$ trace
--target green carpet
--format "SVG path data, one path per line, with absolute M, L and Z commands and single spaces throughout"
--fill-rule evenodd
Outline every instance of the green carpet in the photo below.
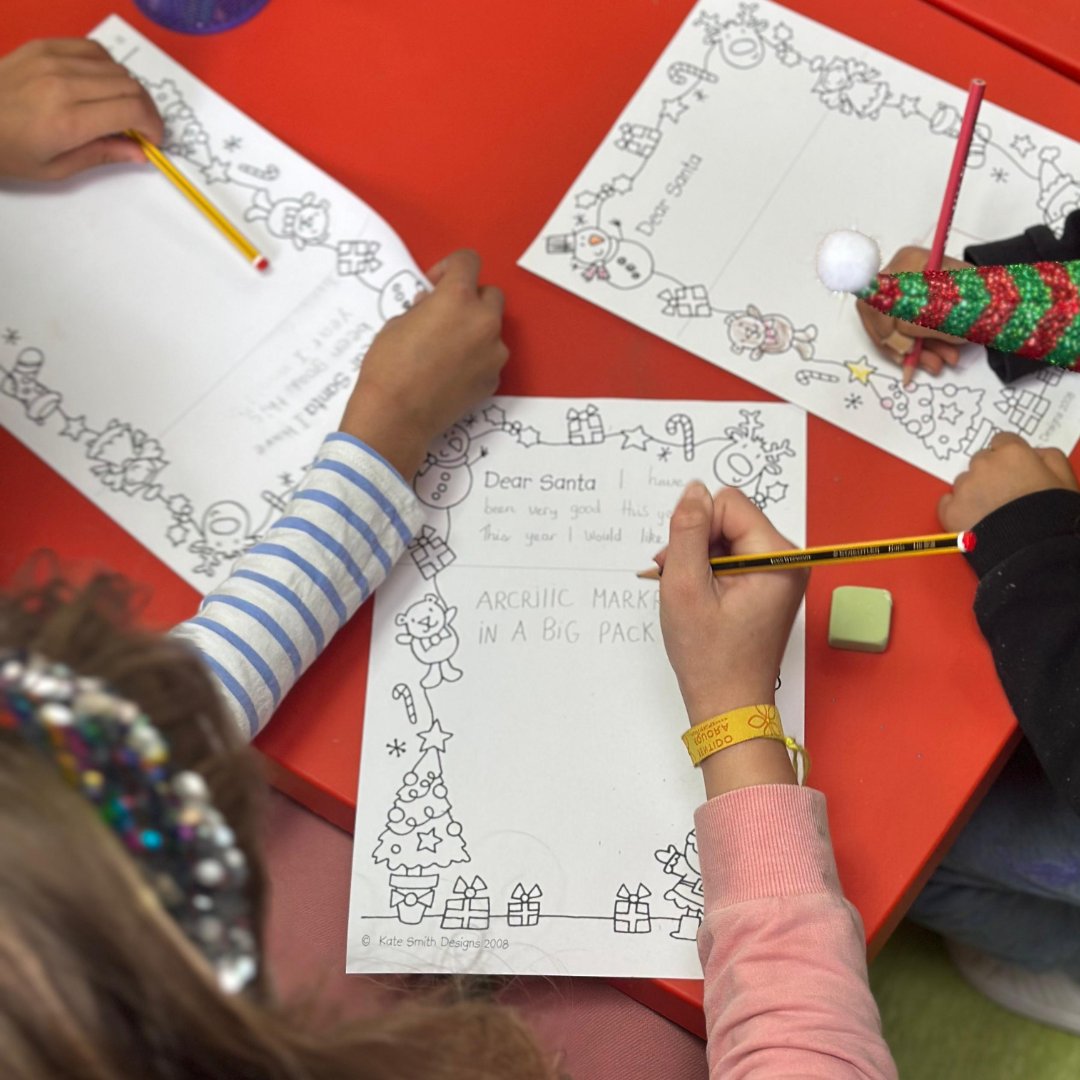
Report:
M 881 1011 L 885 1035 L 903 1080 L 1076 1080 L 1080 1075 L 1080 1038 L 1023 1019 L 995 1005 L 966 984 L 951 964 L 938 937 L 912 924 L 903 923 L 870 968 L 870 982 Z

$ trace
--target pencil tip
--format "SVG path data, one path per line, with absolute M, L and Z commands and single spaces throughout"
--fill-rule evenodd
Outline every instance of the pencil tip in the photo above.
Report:
M 659 568 L 653 567 L 648 569 L 637 572 L 636 576 L 640 579 L 653 580 L 659 580 L 660 576 Z

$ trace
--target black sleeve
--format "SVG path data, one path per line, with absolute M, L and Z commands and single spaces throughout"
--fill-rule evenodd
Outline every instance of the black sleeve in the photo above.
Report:
M 968 247 L 964 252 L 964 259 L 976 266 L 1017 264 L 1044 261 L 1060 261 L 1080 259 L 1080 209 L 1066 217 L 1060 239 L 1045 225 L 1032 226 L 1019 236 Z M 988 348 L 988 363 L 1003 382 L 1008 383 L 1044 367 L 1043 362 L 1013 355 Z
M 991 649 L 999 678 L 1020 725 L 1054 788 L 1080 813 L 1080 493 L 1057 489 L 1024 496 L 990 514 L 975 527 L 976 548 L 966 557 L 980 577 L 974 605 L 977 619 Z

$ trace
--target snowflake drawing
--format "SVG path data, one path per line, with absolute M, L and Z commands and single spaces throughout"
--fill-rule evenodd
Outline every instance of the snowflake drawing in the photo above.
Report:
M 400 757 L 405 753 L 406 749 L 405 743 L 399 739 L 395 739 L 386 744 L 388 754 L 395 757 Z
M 6 328 L 3 335 L 3 339 L 6 344 L 14 345 L 18 343 L 20 339 L 20 335 L 18 331 L 12 328 Z
M 857 394 L 851 393 L 844 400 L 844 404 L 845 408 L 851 410 L 858 409 L 862 404 L 862 398 Z
M 235 136 L 230 136 L 224 141 L 223 146 L 226 151 L 234 152 L 240 149 L 242 145 L 242 138 Z
M 1008 179 L 1008 172 L 1003 168 L 999 166 L 991 169 L 991 176 L 994 181 L 998 183 L 1006 183 Z

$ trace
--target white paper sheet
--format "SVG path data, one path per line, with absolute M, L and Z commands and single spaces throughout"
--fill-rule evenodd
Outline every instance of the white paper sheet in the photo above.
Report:
M 987 366 L 982 348 L 966 349 L 960 369 L 937 379 L 920 374 L 905 394 L 895 368 L 868 347 L 851 300 L 830 295 L 815 277 L 814 256 L 822 236 L 837 228 L 855 227 L 876 236 L 886 257 L 907 242 L 930 245 L 965 103 L 965 92 L 775 4 L 721 0 L 696 6 L 520 262 L 523 267 L 942 478 L 950 481 L 997 430 L 1017 431 L 1036 444 L 1071 450 L 1080 435 L 1079 377 L 1050 368 L 1005 388 Z M 1068 139 L 992 104 L 983 104 L 947 250 L 959 253 L 968 243 L 1014 235 L 1039 221 L 1057 230 L 1068 212 L 1080 205 L 1080 147 Z
M 154 167 L 140 165 L 96 172 L 57 186 L 0 186 L 0 230 L 7 253 L 0 264 L 0 419 L 13 433 L 196 588 L 206 592 L 227 574 L 232 562 L 277 515 L 327 431 L 335 428 L 365 351 L 385 319 L 404 310 L 422 284 L 419 272 L 398 237 L 367 205 L 249 119 L 114 15 L 95 30 L 93 35 L 147 85 L 167 123 L 165 149 L 176 163 L 272 261 L 271 271 L 259 275 Z
M 506 397 L 466 418 L 436 447 L 415 488 L 430 509 L 424 530 L 376 597 L 355 837 L 348 971 L 454 971 L 678 977 L 701 975 L 694 942 L 701 912 L 700 877 L 688 834 L 704 791 L 679 739 L 686 717 L 660 639 L 657 584 L 634 577 L 666 540 L 668 518 L 682 488 L 693 478 L 739 487 L 763 507 L 793 544 L 804 543 L 806 479 L 805 413 L 789 405 L 598 399 L 587 401 Z M 803 729 L 803 622 L 800 614 L 782 668 L 778 701 L 786 732 L 801 739 Z

